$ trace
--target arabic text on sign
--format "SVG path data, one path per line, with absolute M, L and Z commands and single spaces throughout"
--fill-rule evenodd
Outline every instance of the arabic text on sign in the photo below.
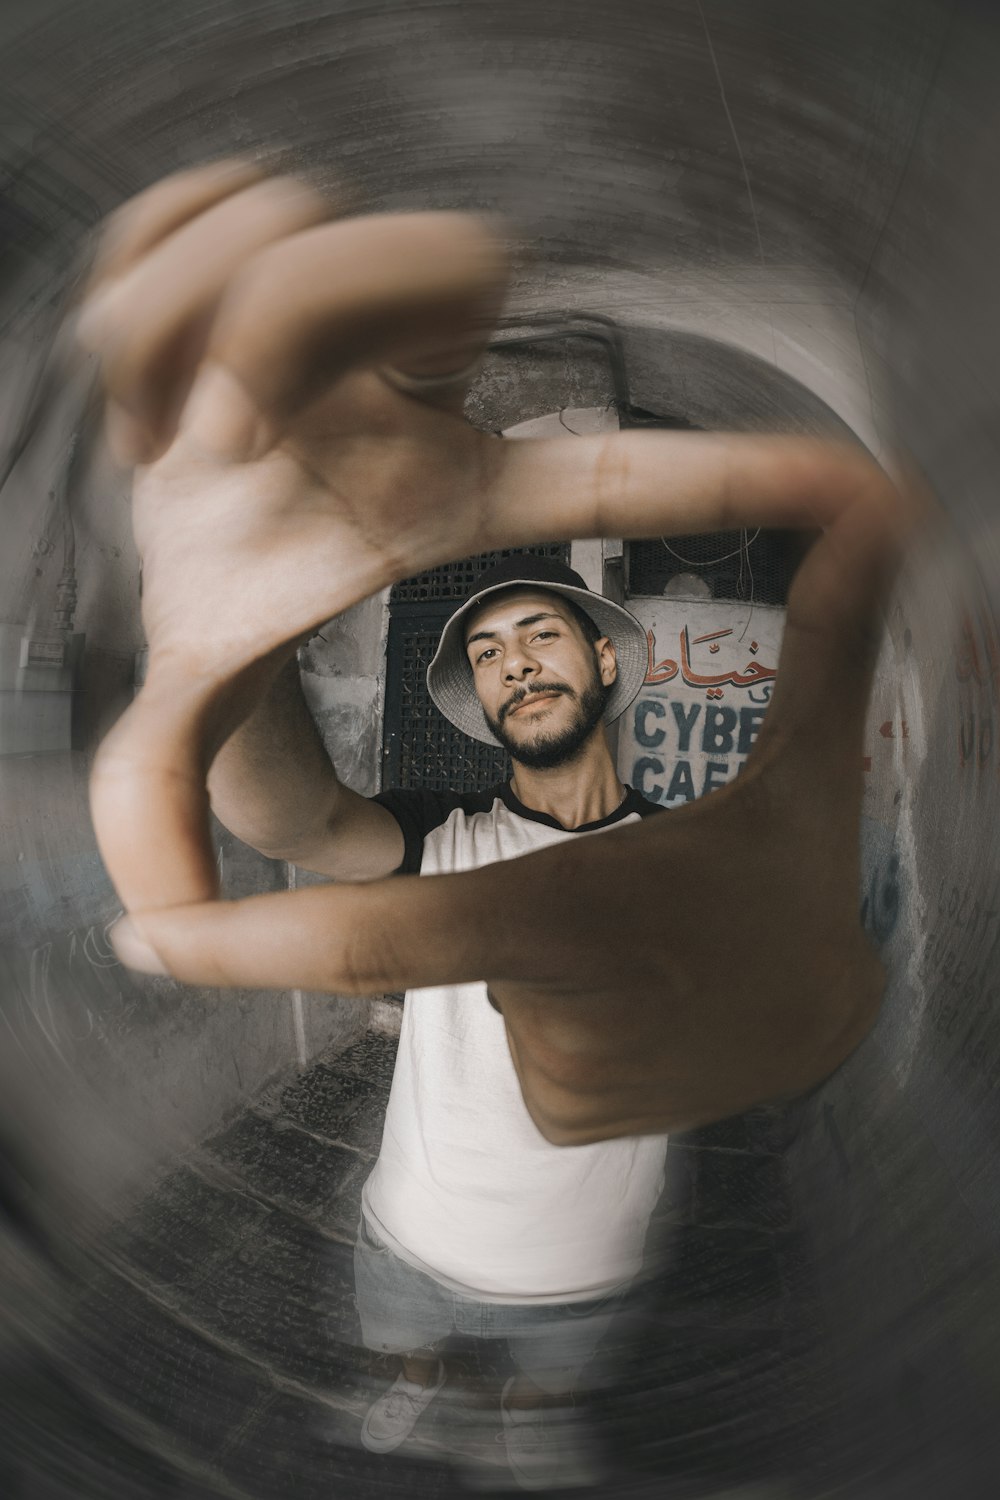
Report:
M 731 628 L 707 633 L 690 641 L 689 627 L 685 626 L 679 636 L 679 662 L 671 658 L 656 661 L 655 637 L 652 630 L 647 630 L 648 665 L 645 683 L 649 686 L 668 682 L 679 676 L 688 686 L 709 688 L 711 697 L 719 697 L 723 686 L 749 687 L 772 681 L 777 677 L 777 670 L 751 659 L 742 670 L 732 668 L 723 672 L 697 672 L 691 662 L 691 645 L 709 644 L 710 651 L 717 652 L 719 640 L 733 633 Z M 752 641 L 751 650 L 756 651 L 758 643 Z

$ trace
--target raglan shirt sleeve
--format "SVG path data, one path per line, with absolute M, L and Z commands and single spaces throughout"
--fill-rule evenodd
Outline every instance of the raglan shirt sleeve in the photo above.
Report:
M 419 874 L 422 861 L 424 840 L 427 835 L 445 822 L 452 812 L 465 805 L 465 799 L 461 793 L 428 791 L 412 789 L 392 789 L 375 795 L 371 800 L 386 808 L 396 820 L 404 836 L 405 849 L 403 861 L 394 874 Z

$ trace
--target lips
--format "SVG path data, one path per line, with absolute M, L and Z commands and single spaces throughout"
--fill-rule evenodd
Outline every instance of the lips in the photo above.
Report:
M 536 691 L 529 693 L 518 703 L 510 703 L 501 710 L 501 722 L 518 714 L 523 708 L 531 712 L 538 708 L 546 708 L 547 703 L 553 703 L 559 697 L 565 696 L 560 689 L 554 687 L 546 691 Z
M 536 708 L 555 701 L 561 695 L 554 693 L 531 694 L 520 704 L 509 712 L 515 716 L 524 711 L 530 711 Z

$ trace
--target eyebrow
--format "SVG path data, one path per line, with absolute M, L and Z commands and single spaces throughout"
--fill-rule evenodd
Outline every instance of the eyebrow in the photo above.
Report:
M 545 619 L 553 618 L 563 620 L 562 616 L 555 612 L 539 612 L 516 621 L 514 628 L 519 629 L 527 627 Z M 498 632 L 480 631 L 470 636 L 466 642 L 466 649 L 478 640 L 494 640 L 499 638 Z

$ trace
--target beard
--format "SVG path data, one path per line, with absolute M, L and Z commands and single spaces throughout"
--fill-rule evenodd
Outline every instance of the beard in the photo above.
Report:
M 593 679 L 579 695 L 565 683 L 537 684 L 533 691 L 521 690 L 513 695 L 503 707 L 497 720 L 485 715 L 490 730 L 516 763 L 533 770 L 549 770 L 570 762 L 578 756 L 602 720 L 613 685 L 604 686 L 595 662 Z M 573 717 L 562 729 L 549 731 L 538 730 L 534 739 L 523 741 L 514 738 L 503 722 L 508 714 L 533 696 L 553 692 L 575 700 Z

